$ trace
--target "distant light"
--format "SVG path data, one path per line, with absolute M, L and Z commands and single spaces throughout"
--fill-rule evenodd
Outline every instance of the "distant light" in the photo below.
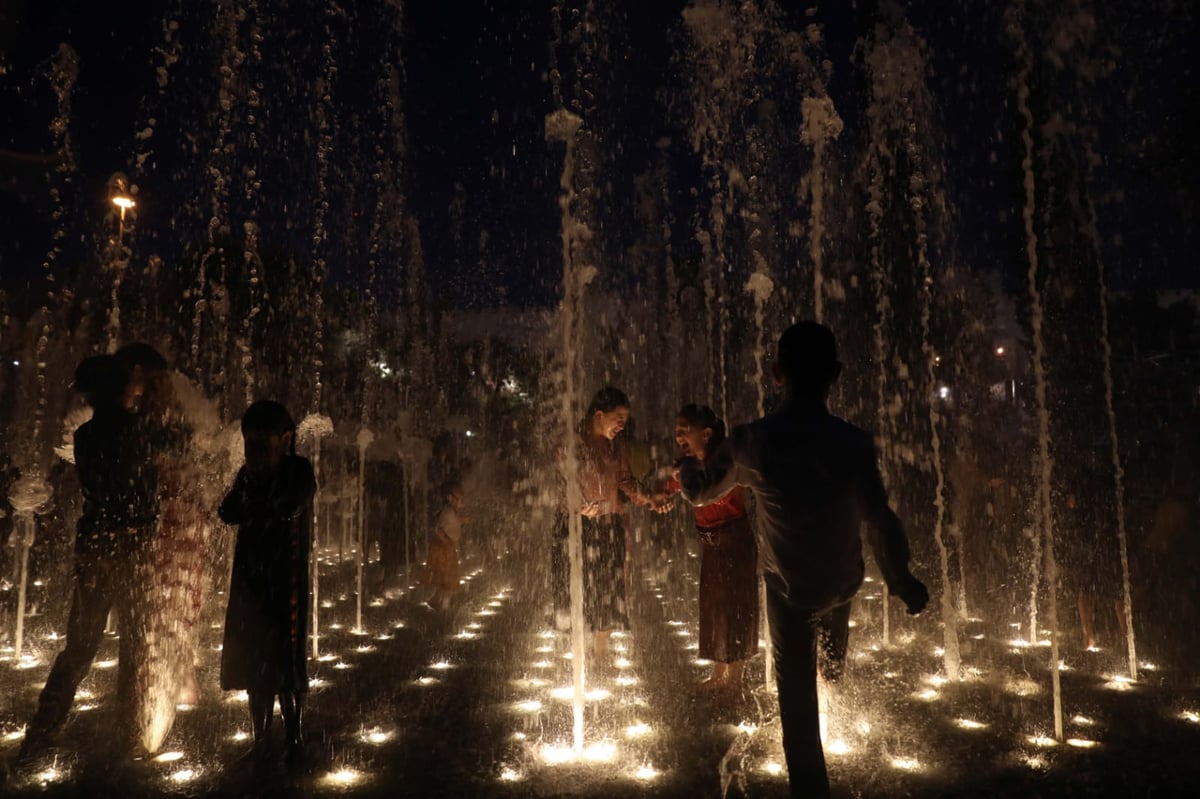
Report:
M 627 727 L 625 731 L 626 737 L 633 738 L 642 737 L 649 734 L 651 732 L 651 728 L 646 724 L 642 722 L 639 722 Z
M 644 780 L 652 780 L 659 776 L 659 773 L 650 766 L 642 766 L 633 774 L 637 779 Z
M 378 728 L 374 728 L 363 732 L 359 737 L 363 742 L 376 745 L 384 744 L 391 740 L 395 737 L 395 733 L 391 731 Z
M 13 359 L 12 364 L 14 367 L 18 367 L 21 365 L 19 360 L 14 360 Z
M 471 438 L 475 436 L 475 435 L 474 431 L 470 430 L 466 430 L 465 432 L 465 436 L 469 438 Z
M 995 353 L 997 357 L 1003 357 L 1006 351 L 1004 346 L 997 346 L 995 349 Z
M 950 390 L 948 386 L 943 385 L 938 388 L 938 394 L 939 398 L 945 400 L 949 398 L 950 394 Z
M 331 772 L 325 776 L 324 781 L 339 786 L 346 786 L 354 784 L 360 781 L 362 776 L 359 772 L 348 768 L 344 768 L 334 772 Z
M 841 756 L 850 753 L 850 748 L 846 741 L 842 739 L 836 739 L 824 747 L 824 751 L 829 754 Z

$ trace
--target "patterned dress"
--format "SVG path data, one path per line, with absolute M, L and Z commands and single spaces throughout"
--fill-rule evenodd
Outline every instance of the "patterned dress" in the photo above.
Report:
M 267 479 L 253 479 L 243 467 L 218 512 L 225 523 L 239 525 L 230 585 L 221 662 L 220 684 L 223 690 L 253 690 L 271 694 L 307 691 L 306 642 L 309 595 L 309 557 L 311 541 L 312 504 L 316 488 L 313 469 L 308 459 L 286 455 L 276 473 Z
M 745 660 L 753 656 L 758 649 L 759 605 L 757 574 L 758 552 L 753 530 L 746 515 L 743 490 L 739 486 L 710 504 L 694 508 L 695 524 L 702 546 L 701 573 L 699 595 L 700 621 L 698 657 L 723 663 Z M 680 484 L 673 478 L 664 486 L 668 492 L 680 491 Z

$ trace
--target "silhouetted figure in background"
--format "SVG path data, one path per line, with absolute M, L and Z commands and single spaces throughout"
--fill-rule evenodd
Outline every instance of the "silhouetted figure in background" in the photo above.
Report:
M 869 541 L 888 588 L 916 615 L 928 602 L 927 588 L 908 571 L 909 547 L 902 524 L 890 508 L 878 468 L 875 448 L 870 434 L 828 413 L 827 396 L 841 370 L 834 336 L 828 328 L 810 321 L 792 325 L 780 338 L 774 372 L 776 383 L 784 386 L 785 400 L 780 410 L 750 424 L 737 427 L 714 459 L 685 458 L 679 471 L 684 495 L 700 507 L 712 503 L 739 485 L 750 488 L 755 496 L 756 528 L 763 557 L 785 753 L 792 796 L 813 799 L 830 795 L 820 735 L 816 678 L 818 629 L 824 619 L 846 606 L 862 584 L 864 573 L 860 529 L 865 521 Z
M 121 632 L 117 681 L 117 735 L 123 745 L 133 732 L 134 660 L 140 641 L 132 616 L 136 561 L 142 557 L 157 524 L 158 480 L 154 430 L 133 412 L 146 388 L 142 372 L 132 373 L 115 356 L 101 355 L 85 359 L 75 371 L 74 384 L 94 410 L 92 418 L 79 427 L 74 436 L 74 455 L 83 497 L 83 510 L 77 526 L 75 550 L 75 583 L 67 625 L 66 644 L 52 666 L 32 720 L 28 725 L 19 758 L 25 764 L 40 753 L 67 717 L 77 689 L 100 647 L 109 611 L 115 607 Z
M 220 682 L 222 690 L 247 690 L 255 740 L 253 753 L 261 758 L 267 751 L 275 701 L 278 697 L 287 737 L 289 766 L 303 765 L 302 713 L 304 696 L 308 689 L 305 646 L 307 633 L 312 507 L 316 484 L 311 462 L 294 454 L 295 424 L 285 408 L 275 401 L 259 401 L 250 406 L 241 420 L 246 460 L 218 513 L 224 523 L 239 525 L 231 578 L 222 652 Z

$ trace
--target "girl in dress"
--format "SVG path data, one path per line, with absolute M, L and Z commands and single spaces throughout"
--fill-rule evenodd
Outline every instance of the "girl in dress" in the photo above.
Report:
M 605 653 L 611 632 L 627 628 L 625 565 L 626 555 L 626 528 L 621 512 L 625 499 L 644 506 L 650 504 L 650 498 L 640 491 L 631 474 L 626 446 L 621 434 L 628 421 L 631 406 L 628 397 L 616 388 L 606 387 L 595 395 L 578 427 L 577 438 L 578 481 L 582 500 L 579 512 L 581 518 L 584 567 L 584 613 L 586 622 L 594 634 L 593 651 L 598 658 Z M 556 522 L 555 573 L 558 579 L 558 603 L 560 611 L 568 606 L 567 595 L 569 517 L 565 493 Z
M 313 500 L 316 488 L 311 462 L 294 454 L 295 425 L 285 408 L 277 402 L 258 401 L 247 410 L 242 421 L 246 461 L 218 512 L 223 522 L 239 526 L 231 577 L 222 651 L 220 682 L 222 690 L 247 690 L 257 754 L 265 753 L 277 696 L 287 735 L 289 765 L 300 765 L 303 758 L 301 720 L 304 697 L 308 688 L 305 647 L 309 596 L 308 574 Z
M 702 547 L 699 605 L 700 614 L 699 657 L 714 662 L 713 675 L 701 685 L 702 689 L 724 692 L 740 690 L 746 660 L 756 654 L 758 641 L 759 610 L 757 572 L 757 548 L 754 532 L 746 515 L 743 489 L 737 486 L 722 498 L 710 504 L 694 508 L 695 525 Z M 681 457 L 694 457 L 703 460 L 712 455 L 725 437 L 725 425 L 708 406 L 688 404 L 677 415 L 675 437 Z M 667 492 L 673 493 L 681 489 L 676 475 L 664 486 Z

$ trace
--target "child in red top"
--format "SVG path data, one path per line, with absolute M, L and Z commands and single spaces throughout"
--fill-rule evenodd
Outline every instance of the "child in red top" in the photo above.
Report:
M 746 660 L 756 654 L 758 641 L 759 609 L 757 585 L 757 547 L 753 531 L 746 516 L 744 496 L 741 486 L 735 488 L 712 503 L 694 508 L 695 524 L 702 546 L 699 598 L 700 614 L 699 657 L 714 661 L 713 675 L 701 685 L 702 689 L 724 692 L 740 690 Z M 690 404 L 680 410 L 676 422 L 675 437 L 682 456 L 703 459 L 719 445 L 725 436 L 725 425 L 709 407 Z M 676 475 L 667 482 L 665 490 L 674 494 L 681 488 Z

